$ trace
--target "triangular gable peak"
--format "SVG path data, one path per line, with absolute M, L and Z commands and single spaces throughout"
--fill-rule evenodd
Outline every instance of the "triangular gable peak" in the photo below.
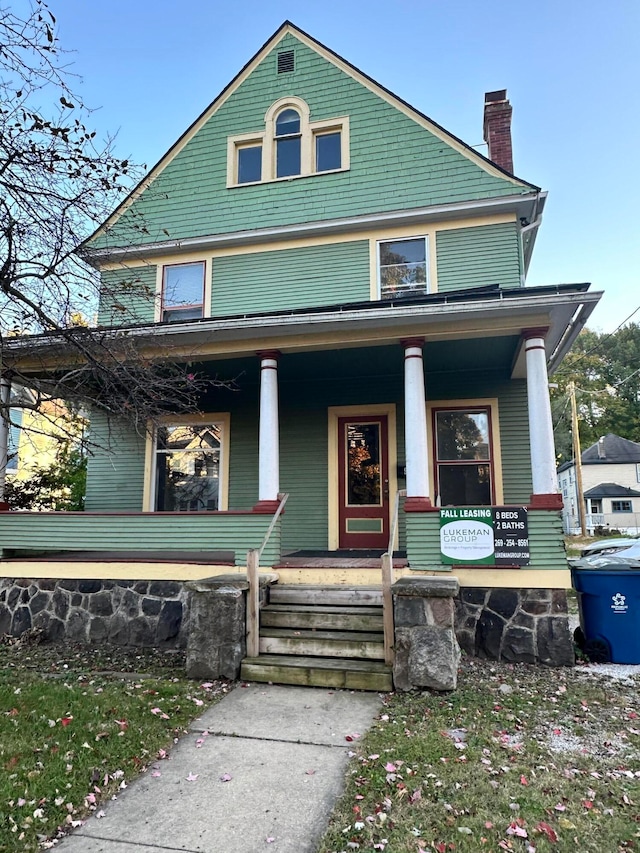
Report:
M 132 206 L 148 192 L 159 180 L 192 141 L 225 106 L 274 51 L 300 44 L 321 57 L 356 83 L 422 128 L 492 179 L 498 180 L 493 192 L 487 192 L 484 196 L 538 192 L 539 188 L 514 176 L 486 158 L 434 121 L 382 86 L 337 54 L 287 20 L 251 59 L 210 105 L 184 133 L 98 230 L 85 241 L 82 248 L 99 249 L 106 245 L 104 239 L 106 235 Z M 179 234 L 169 233 L 165 228 L 159 229 L 155 234 L 142 227 L 132 242 L 139 243 L 155 242 L 169 236 L 179 238 Z M 209 229 L 208 234 L 227 229 Z

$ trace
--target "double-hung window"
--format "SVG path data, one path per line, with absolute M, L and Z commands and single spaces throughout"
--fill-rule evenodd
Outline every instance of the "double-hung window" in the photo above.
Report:
M 427 237 L 414 237 L 402 239 L 378 242 L 378 262 L 380 299 L 388 299 L 428 293 Z
M 276 165 L 276 178 L 301 175 L 301 122 L 299 112 L 290 108 L 282 111 L 278 114 L 275 123 Z
M 494 464 L 492 446 L 490 407 L 455 407 L 444 409 L 435 409 L 433 413 L 433 424 L 436 490 L 441 506 L 490 505 L 494 502 Z
M 167 423 L 157 428 L 155 447 L 155 509 L 159 511 L 215 511 L 221 508 L 221 462 L 224 428 L 222 423 L 203 423 L 197 424 Z
M 175 322 L 203 317 L 204 302 L 205 262 L 190 263 L 166 265 L 163 269 L 162 292 L 162 321 Z

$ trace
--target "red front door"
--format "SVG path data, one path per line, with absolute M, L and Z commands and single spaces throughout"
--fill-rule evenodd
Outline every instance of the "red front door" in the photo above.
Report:
M 388 459 L 388 428 L 386 415 L 367 415 L 360 417 L 338 418 L 339 520 L 339 548 L 386 549 L 388 545 L 389 531 L 389 482 Z

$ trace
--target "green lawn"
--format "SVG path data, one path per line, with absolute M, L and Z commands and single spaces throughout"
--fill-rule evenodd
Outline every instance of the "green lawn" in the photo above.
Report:
M 228 688 L 224 683 L 201 684 L 184 678 L 183 655 L 104 648 L 97 651 L 81 647 L 44 645 L 28 648 L 0 644 L 0 849 L 5 853 L 52 848 L 54 839 L 76 825 L 92 812 L 100 813 L 102 803 L 124 788 L 133 777 L 161 761 L 191 720 L 224 695 Z
M 318 853 L 341 851 L 409 853 L 502 851 L 595 853 L 640 850 L 640 681 L 615 682 L 608 678 L 585 677 L 585 669 L 563 670 L 501 665 L 467 659 L 463 662 L 458 691 L 448 695 L 418 694 L 390 696 L 383 714 L 368 735 L 358 742 L 343 798 Z

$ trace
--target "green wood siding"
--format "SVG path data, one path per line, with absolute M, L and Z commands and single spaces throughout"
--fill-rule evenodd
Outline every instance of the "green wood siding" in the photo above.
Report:
M 154 321 L 156 284 L 156 265 L 146 265 L 127 269 L 105 270 L 101 271 L 101 294 L 98 321 L 99 325 L 123 325 L 135 322 L 150 322 Z
M 112 228 L 92 242 L 96 246 L 139 244 L 291 224 L 528 192 L 529 188 L 491 174 L 362 85 L 291 34 L 286 34 L 250 75 L 200 129 Z M 265 112 L 278 98 L 295 95 L 309 103 L 311 121 L 349 115 L 351 170 L 272 183 L 226 188 L 227 136 L 263 130 Z M 275 54 L 282 48 L 296 50 L 296 72 L 277 75 Z
M 335 304 L 344 301 L 363 301 L 369 299 L 369 243 L 366 240 L 213 258 L 212 305 L 212 316 Z
M 504 287 L 516 287 L 521 285 L 520 249 L 517 223 L 513 222 L 441 231 L 436 236 L 438 290 L 442 292 L 457 289 L 495 284 L 499 284 Z
M 530 439 L 529 435 L 526 380 L 513 380 L 500 389 L 499 401 L 502 454 L 504 500 L 506 504 L 528 504 L 533 489 L 530 459 Z
M 551 570 L 567 568 L 561 513 L 531 509 L 528 514 L 528 520 L 530 544 L 530 565 L 523 568 Z M 407 513 L 407 550 L 410 567 L 415 570 L 435 570 L 455 573 L 456 565 L 441 564 L 439 532 L 440 520 L 438 511 L 429 513 Z M 484 567 L 477 567 L 478 576 L 480 577 Z
M 91 441 L 97 445 L 88 459 L 87 468 L 87 485 L 85 505 L 87 511 L 142 511 L 144 481 L 145 440 L 126 425 L 112 424 L 110 428 L 104 415 L 99 412 L 94 412 L 91 417 Z
M 282 523 L 283 549 L 326 548 L 328 545 L 328 408 L 335 406 L 361 406 L 389 403 L 396 404 L 398 463 L 404 463 L 403 349 L 400 345 L 327 351 L 284 356 L 279 363 L 280 436 L 280 488 L 291 495 Z M 476 398 L 498 398 L 505 503 L 527 505 L 532 490 L 525 380 L 510 381 L 506 369 L 489 368 L 487 352 L 500 363 L 510 362 L 515 341 L 496 337 L 490 348 L 480 342 L 453 342 L 450 349 L 442 343 L 430 343 L 425 346 L 426 400 L 455 401 Z M 222 378 L 237 377 L 237 390 L 212 388 L 209 397 L 201 403 L 202 412 L 230 412 L 230 459 L 229 510 L 248 510 L 258 501 L 258 428 L 259 374 L 257 358 L 210 363 L 212 373 Z M 98 452 L 88 460 L 87 510 L 97 511 L 119 510 L 140 511 L 144 484 L 144 439 L 128 432 L 113 429 L 110 441 L 116 453 Z M 95 416 L 92 428 L 97 441 L 104 445 L 109 437 L 102 417 Z M 476 351 L 477 370 L 461 370 L 461 364 L 470 364 Z M 400 514 L 402 548 L 405 541 L 404 526 L 405 514 Z M 405 486 L 404 480 L 398 480 L 399 489 Z
M 504 499 L 505 503 L 528 504 L 532 490 L 531 467 L 530 463 L 526 384 L 526 380 L 509 380 L 503 374 L 467 371 L 450 375 L 443 374 L 427 375 L 427 400 L 451 400 L 462 403 L 467 399 L 497 398 L 498 402 Z
M 168 516 L 163 514 L 141 513 L 130 515 L 67 513 L 4 513 L 0 518 L 0 552 L 27 550 L 34 551 L 78 550 L 85 551 L 137 551 L 144 550 L 235 551 L 237 565 L 246 565 L 246 552 L 261 545 L 272 517 L 268 515 L 251 514 L 181 513 Z M 277 562 L 280 555 L 280 532 L 278 523 L 261 558 L 261 566 L 269 566 Z

